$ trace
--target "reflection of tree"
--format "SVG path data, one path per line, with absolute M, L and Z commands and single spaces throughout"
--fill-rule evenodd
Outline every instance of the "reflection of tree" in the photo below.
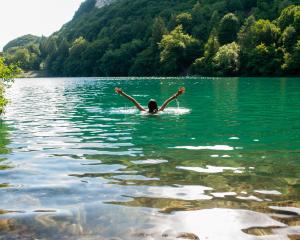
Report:
M 214 102 L 214 106 L 215 116 L 217 120 L 218 120 L 220 125 L 220 129 L 224 129 L 224 125 L 225 123 L 228 127 L 236 125 L 236 115 L 238 111 L 238 95 L 239 79 L 237 78 L 232 78 L 228 79 L 223 79 L 219 81 L 214 81 L 212 82 L 213 86 Z
M 4 121 L 2 120 L 0 120 L 0 157 L 1 155 L 1 154 L 5 154 L 10 153 L 10 149 L 6 146 L 10 143 L 9 135 L 9 131 L 8 127 Z M 1 162 L 1 157 L 0 160 Z
M 10 168 L 10 167 L 4 164 L 1 164 L 1 162 L 5 161 L 7 159 L 2 157 L 2 154 L 7 154 L 11 152 L 11 150 L 7 147 L 10 143 L 9 134 L 9 130 L 8 126 L 4 123 L 4 121 L 0 119 L 0 164 L 0 170 L 4 170 Z M 6 187 L 6 184 L 1 184 L 0 182 L 0 188 L 2 187 Z

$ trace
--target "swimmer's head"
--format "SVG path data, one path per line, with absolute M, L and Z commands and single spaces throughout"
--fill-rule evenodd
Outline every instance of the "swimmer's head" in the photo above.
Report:
M 157 113 L 158 111 L 158 107 L 157 102 L 153 99 L 151 99 L 148 104 L 149 113 Z

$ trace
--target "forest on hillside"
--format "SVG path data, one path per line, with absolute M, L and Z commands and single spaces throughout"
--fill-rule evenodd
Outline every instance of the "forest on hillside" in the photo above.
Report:
M 86 0 L 77 11 L 71 21 L 49 37 L 38 37 L 27 35 L 14 40 L 4 48 L 4 54 L 7 64 L 18 63 L 20 67 L 26 71 L 33 70 L 45 70 L 49 76 L 176 76 L 189 75 L 212 76 L 300 76 L 300 9 L 299 0 L 159 0 L 117 0 L 108 5 L 101 8 L 95 8 L 95 0 Z

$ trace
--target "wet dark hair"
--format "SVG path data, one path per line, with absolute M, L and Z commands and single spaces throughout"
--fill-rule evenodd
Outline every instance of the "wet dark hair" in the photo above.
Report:
M 151 99 L 148 104 L 149 113 L 157 113 L 158 111 L 158 107 L 157 102 L 153 99 Z

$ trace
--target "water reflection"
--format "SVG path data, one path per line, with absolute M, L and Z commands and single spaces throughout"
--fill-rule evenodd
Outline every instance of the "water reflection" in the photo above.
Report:
M 300 227 L 292 225 L 297 221 L 294 215 L 286 215 L 280 214 L 280 211 L 270 209 L 270 214 L 265 214 L 247 210 L 218 208 L 201 210 L 181 211 L 179 210 L 172 214 L 167 214 L 154 212 L 149 209 L 143 209 L 123 207 L 98 205 L 95 209 L 95 205 L 89 207 L 82 205 L 77 207 L 77 210 L 72 212 L 62 211 L 56 214 L 48 213 L 39 214 L 22 219 L 22 218 L 14 220 L 4 219 L 0 220 L 0 229 L 6 232 L 3 236 L 9 238 L 14 238 L 18 237 L 24 239 L 55 237 L 57 239 L 135 239 L 220 239 L 224 240 L 239 239 L 262 239 L 259 235 L 264 235 L 263 239 L 286 239 L 288 236 L 293 239 L 296 239 Z M 270 216 L 277 214 L 276 219 Z M 126 218 L 126 222 L 122 221 Z
M 9 154 L 11 151 L 9 147 L 8 146 L 10 143 L 9 132 L 9 128 L 7 124 L 1 119 L 0 120 L 0 156 L 5 154 Z
M 0 145 L 2 164 L 13 168 L 0 170 L 0 192 L 1 196 L 0 207 L 0 237 L 30 239 L 52 237 L 56 239 L 167 239 L 183 238 L 194 239 L 260 239 L 257 235 L 266 235 L 264 239 L 287 239 L 288 235 L 299 235 L 299 171 L 299 121 L 299 84 L 289 79 L 266 84 L 268 80 L 238 79 L 196 79 L 183 82 L 179 80 L 116 80 L 112 81 L 92 79 L 44 79 L 28 80 L 18 80 L 9 92 L 12 103 L 8 106 L 5 123 L 15 127 L 9 131 L 6 125 L 0 125 Z M 181 97 L 179 113 L 174 102 L 166 113 L 153 117 L 137 113 L 131 105 L 112 93 L 115 86 L 126 88 L 144 104 L 150 96 L 162 102 L 180 85 L 185 85 L 189 93 Z
M 9 135 L 9 128 L 7 124 L 1 119 L 0 120 L 0 189 L 3 188 L 7 188 L 11 186 L 9 182 L 5 178 L 1 178 L 1 176 L 5 174 L 6 171 L 9 171 L 9 169 L 13 168 L 13 164 L 12 163 L 8 161 L 7 155 L 11 153 L 11 148 L 10 150 L 9 144 L 11 143 Z M 4 214 L 2 213 L 1 212 L 1 205 L 0 207 L 0 214 Z

